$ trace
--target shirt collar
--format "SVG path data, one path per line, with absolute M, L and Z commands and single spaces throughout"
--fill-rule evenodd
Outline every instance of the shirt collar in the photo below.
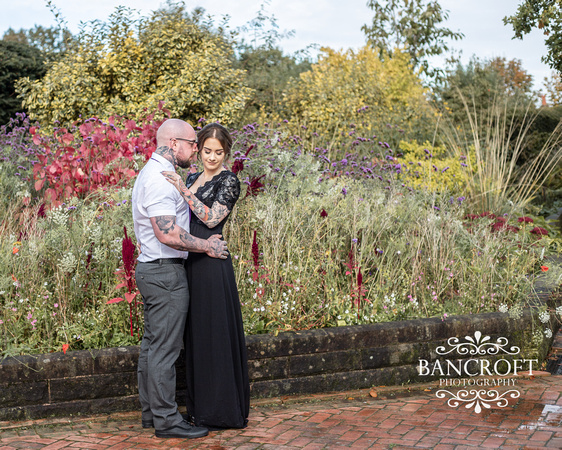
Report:
M 175 168 L 172 163 L 161 155 L 158 154 L 154 152 L 151 156 L 151 159 L 153 159 L 162 164 L 168 169 L 166 170 L 175 171 Z

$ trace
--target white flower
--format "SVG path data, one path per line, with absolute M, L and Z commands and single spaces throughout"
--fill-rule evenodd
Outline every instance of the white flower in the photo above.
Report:
M 508 311 L 508 306 L 506 304 L 502 303 L 499 307 L 499 311 L 503 313 L 507 313 Z
M 556 314 L 560 315 L 561 317 L 562 315 L 562 305 L 561 305 L 557 307 L 556 310 Z
M 550 315 L 548 311 L 544 311 L 539 314 L 539 319 L 542 323 L 546 323 L 549 322 L 550 319 Z
M 545 328 L 544 333 L 546 337 L 547 338 L 551 338 L 553 334 L 551 329 L 546 329 Z

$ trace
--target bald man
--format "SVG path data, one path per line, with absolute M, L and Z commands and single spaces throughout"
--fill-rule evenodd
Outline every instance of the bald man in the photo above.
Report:
M 189 123 L 176 119 L 167 119 L 157 131 L 157 148 L 138 176 L 133 188 L 132 203 L 135 234 L 141 249 L 135 274 L 138 287 L 143 299 L 145 323 L 138 364 L 138 380 L 139 396 L 142 409 L 142 427 L 147 428 L 154 427 L 156 437 L 198 438 L 209 434 L 205 427 L 196 427 L 184 420 L 175 402 L 176 386 L 175 363 L 181 349 L 189 301 L 188 285 L 184 265 L 189 252 L 205 253 L 212 257 L 226 259 L 228 253 L 226 244 L 218 234 L 204 241 L 189 234 L 190 211 L 187 204 L 174 186 L 166 181 L 160 172 L 189 167 L 197 149 L 196 133 Z

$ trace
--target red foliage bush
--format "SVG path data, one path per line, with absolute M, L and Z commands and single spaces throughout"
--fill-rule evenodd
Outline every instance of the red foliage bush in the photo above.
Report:
M 36 191 L 43 192 L 44 199 L 55 207 L 65 199 L 76 196 L 82 198 L 101 188 L 124 184 L 137 174 L 134 169 L 133 156 L 142 155 L 145 161 L 149 159 L 156 147 L 156 132 L 163 120 L 154 120 L 154 112 L 137 121 L 113 116 L 106 123 L 96 118 L 89 119 L 71 131 L 64 128 L 56 129 L 51 136 L 40 136 L 35 128 L 30 129 L 34 143 L 43 147 L 43 151 L 37 154 L 38 161 L 34 165 L 33 169 Z M 163 108 L 161 103 L 159 109 L 169 116 L 169 112 Z

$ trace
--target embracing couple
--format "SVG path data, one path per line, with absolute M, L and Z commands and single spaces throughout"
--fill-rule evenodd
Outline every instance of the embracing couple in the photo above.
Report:
M 135 181 L 132 198 L 133 216 L 136 237 L 141 249 L 136 270 L 136 281 L 144 302 L 144 331 L 138 363 L 138 386 L 144 428 L 154 427 L 156 437 L 198 438 L 208 434 L 209 429 L 242 428 L 247 425 L 249 410 L 249 386 L 246 347 L 239 301 L 232 263 L 225 241 L 221 239 L 223 226 L 240 194 L 240 184 L 236 175 L 222 167 L 231 152 L 232 138 L 225 128 L 215 122 L 205 126 L 197 135 L 191 125 L 179 119 L 167 119 L 159 128 L 157 134 L 157 148 Z M 176 390 L 175 363 L 183 345 L 185 351 L 187 382 L 187 416 L 180 414 L 175 400 Z M 175 171 L 176 167 L 188 168 L 197 155 L 205 170 L 191 174 L 184 183 Z

